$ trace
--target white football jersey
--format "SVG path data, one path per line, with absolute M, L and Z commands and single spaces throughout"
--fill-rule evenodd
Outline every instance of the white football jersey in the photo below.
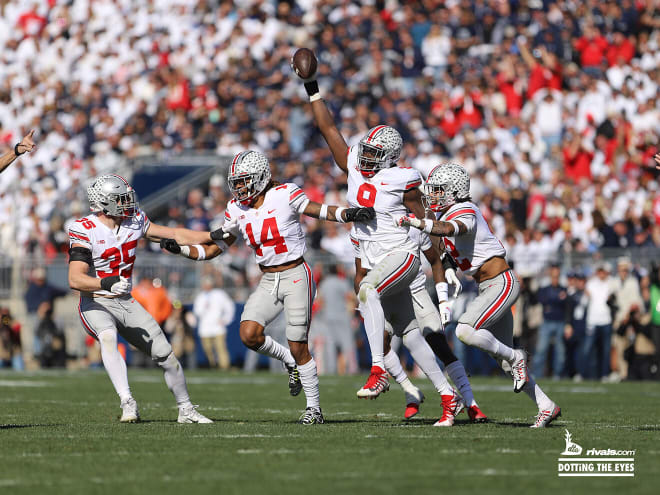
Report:
M 408 237 L 409 228 L 396 226 L 393 221 L 395 217 L 408 214 L 402 197 L 407 191 L 421 186 L 421 178 L 418 172 L 412 168 L 396 167 L 381 170 L 370 178 L 364 177 L 357 168 L 358 162 L 358 146 L 353 146 L 349 149 L 347 162 L 348 176 L 348 188 L 347 201 L 351 207 L 374 207 L 377 216 L 371 221 L 354 223 L 350 234 L 359 241 L 361 253 L 362 266 L 367 269 L 371 269 L 387 255 L 392 252 L 402 251 L 417 255 L 419 246 Z
M 125 219 L 118 228 L 112 229 L 103 224 L 94 213 L 75 221 L 69 229 L 69 237 L 70 245 L 79 244 L 87 248 L 92 252 L 95 274 L 96 278 L 104 278 L 117 275 L 127 278 L 132 284 L 132 275 L 136 249 L 139 239 L 145 235 L 150 225 L 150 221 L 144 212 L 139 210 L 133 218 Z M 93 293 L 101 295 L 111 295 L 111 292 L 99 289 Z
M 474 231 L 455 237 L 443 237 L 446 252 L 450 254 L 462 271 L 469 275 L 474 275 L 481 266 L 489 259 L 493 257 L 506 255 L 506 251 L 497 237 L 493 234 L 479 209 L 473 202 L 461 202 L 452 206 L 443 214 L 439 212 L 435 214 L 438 219 L 443 221 L 467 219 L 474 222 L 475 226 Z
M 296 185 L 292 183 L 287 183 L 270 188 L 266 193 L 263 204 L 258 208 L 242 205 L 233 199 L 228 203 L 225 215 L 225 222 L 238 222 L 229 232 L 236 237 L 241 233 L 246 243 L 253 247 L 257 263 L 266 266 L 274 266 L 284 264 L 302 257 L 306 250 L 305 237 L 300 221 L 300 215 L 310 201 L 303 191 Z
M 421 258 L 422 252 L 431 249 L 432 245 L 429 235 L 417 229 L 413 228 L 409 232 L 409 237 L 419 246 L 419 252 L 418 256 Z M 426 288 L 426 276 L 420 262 L 420 267 L 417 275 L 410 286 L 411 293 L 416 293 Z M 355 258 L 359 258 L 361 253 L 360 248 L 360 241 L 356 239 L 352 234 L 351 236 L 351 242 L 353 246 Z

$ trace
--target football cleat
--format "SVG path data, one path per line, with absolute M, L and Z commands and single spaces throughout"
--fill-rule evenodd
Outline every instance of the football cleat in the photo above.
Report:
M 209 424 L 214 422 L 197 411 L 198 405 L 191 405 L 182 407 L 179 409 L 179 413 L 177 421 L 179 423 L 190 423 Z
M 140 418 L 137 403 L 133 397 L 121 402 L 120 406 L 122 410 L 122 415 L 119 422 L 126 423 L 134 423 L 139 422 Z
M 561 415 L 561 410 L 556 404 L 552 403 L 552 405 L 549 409 L 540 410 L 536 417 L 535 422 L 530 428 L 543 428 L 547 426 L 554 420 Z
M 453 426 L 455 417 L 462 411 L 465 405 L 461 397 L 454 391 L 453 395 L 441 395 L 443 410 L 443 416 L 432 426 L 446 427 Z
M 517 393 L 521 392 L 529 380 L 527 365 L 527 353 L 522 350 L 515 350 L 514 352 L 515 356 L 514 361 L 511 363 L 512 373 L 514 381 L 514 392 Z
M 302 384 L 300 379 L 300 375 L 298 369 L 296 365 L 292 366 L 291 367 L 285 364 L 285 367 L 288 373 L 288 381 L 289 391 L 290 395 L 295 397 L 301 392 L 302 388 Z
M 488 422 L 488 417 L 481 411 L 477 405 L 473 405 L 467 409 L 467 413 L 472 423 L 484 423 Z
M 424 402 L 425 397 L 421 390 L 415 387 L 414 391 L 405 391 L 406 403 L 406 407 L 404 413 L 404 419 L 408 420 L 418 414 L 420 404 Z
M 324 418 L 321 409 L 312 407 L 307 407 L 304 413 L 300 417 L 298 421 L 299 424 L 307 425 L 320 424 L 324 424 Z
M 358 398 L 364 398 L 375 399 L 382 393 L 389 391 L 389 384 L 387 372 L 378 366 L 372 366 L 370 375 L 365 385 L 357 391 Z

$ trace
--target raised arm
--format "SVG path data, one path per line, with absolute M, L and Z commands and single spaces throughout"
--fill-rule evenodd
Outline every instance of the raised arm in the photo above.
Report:
M 332 154 L 335 161 L 341 170 L 347 173 L 347 157 L 349 149 L 343 137 L 336 126 L 334 121 L 321 97 L 316 76 L 317 61 L 314 55 L 310 50 L 304 49 L 300 49 L 293 56 L 291 62 L 291 66 L 295 73 L 304 81 L 304 85 L 310 99 L 314 119 Z
M 21 141 L 14 146 L 14 149 L 6 153 L 0 157 L 0 173 L 1 173 L 22 154 L 33 151 L 35 148 L 35 144 L 33 141 L 34 129 L 32 129 Z

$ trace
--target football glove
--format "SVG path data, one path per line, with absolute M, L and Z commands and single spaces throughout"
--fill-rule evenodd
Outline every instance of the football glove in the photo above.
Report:
M 131 282 L 127 278 L 120 276 L 112 276 L 101 279 L 101 288 L 114 294 L 119 295 L 126 294 L 130 293 L 131 289 Z
M 445 326 L 451 322 L 451 308 L 450 303 L 446 301 L 441 301 L 438 306 L 442 324 Z
M 171 239 L 167 238 L 168 239 L 160 239 L 160 247 L 174 254 L 181 254 L 181 247 L 175 239 Z
M 371 220 L 375 217 L 376 213 L 373 207 L 358 207 L 354 208 L 348 208 L 344 210 L 344 216 L 345 222 L 365 222 Z
M 404 227 L 411 226 L 420 230 L 422 226 L 422 221 L 413 216 L 407 215 L 402 216 L 394 217 L 395 226 Z
M 457 298 L 462 291 L 462 285 L 456 274 L 456 271 L 452 268 L 447 268 L 444 273 L 445 277 L 447 283 L 454 286 L 454 290 L 453 297 Z

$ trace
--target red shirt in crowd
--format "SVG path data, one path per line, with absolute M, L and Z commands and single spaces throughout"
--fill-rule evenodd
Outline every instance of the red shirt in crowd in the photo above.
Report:
M 569 145 L 563 148 L 564 163 L 566 176 L 574 181 L 574 183 L 578 183 L 583 177 L 590 179 L 591 177 L 590 165 L 593 158 L 593 153 L 580 149 L 572 155 L 569 149 Z
M 575 48 L 580 54 L 581 65 L 584 67 L 591 66 L 597 66 L 601 64 L 609 45 L 605 37 L 601 36 L 597 36 L 590 40 L 583 36 L 575 42 Z
M 530 100 L 539 89 L 546 88 L 561 90 L 561 75 L 559 63 L 553 68 L 548 68 L 538 62 L 531 70 L 529 80 L 527 96 Z
M 620 57 L 622 58 L 626 64 L 630 63 L 635 54 L 635 47 L 628 39 L 624 39 L 624 41 L 619 45 L 611 45 L 608 49 L 606 55 L 607 60 L 610 67 L 615 65 Z

